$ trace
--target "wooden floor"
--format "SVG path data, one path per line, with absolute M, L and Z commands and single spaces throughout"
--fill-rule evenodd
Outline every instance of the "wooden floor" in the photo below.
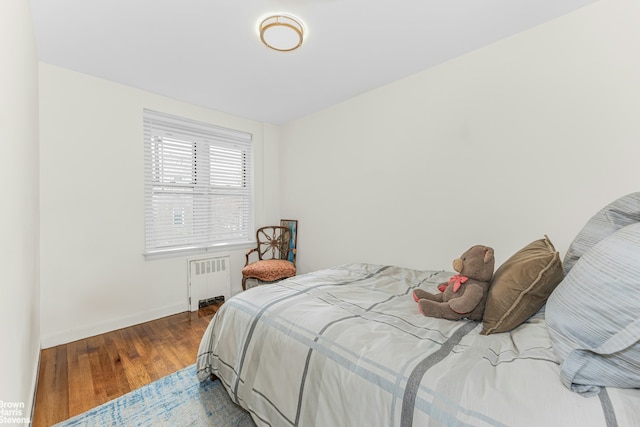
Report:
M 219 305 L 213 305 L 192 313 L 186 312 L 127 328 L 47 349 L 41 351 L 40 367 L 32 427 L 50 426 L 74 416 L 195 363 L 197 351 L 201 337 Z

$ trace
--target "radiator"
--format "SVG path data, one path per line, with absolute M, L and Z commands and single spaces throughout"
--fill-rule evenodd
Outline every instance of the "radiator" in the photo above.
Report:
M 230 256 L 221 256 L 193 259 L 188 259 L 189 310 L 194 311 L 200 308 L 215 302 L 229 300 L 231 293 L 230 268 Z

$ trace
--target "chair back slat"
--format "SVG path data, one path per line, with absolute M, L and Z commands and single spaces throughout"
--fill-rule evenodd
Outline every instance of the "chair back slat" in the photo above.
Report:
M 275 259 L 287 259 L 289 254 L 291 233 L 287 227 L 279 226 L 266 226 L 258 229 L 256 233 L 256 238 L 258 250 L 258 256 L 260 260 Z

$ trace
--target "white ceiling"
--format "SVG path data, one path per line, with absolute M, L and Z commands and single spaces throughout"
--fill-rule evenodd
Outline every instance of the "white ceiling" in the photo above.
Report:
M 254 120 L 282 124 L 340 102 L 356 95 L 423 70 L 587 5 L 596 0 L 219 0 L 31 0 L 32 11 L 40 61 L 103 78 L 180 100 Z M 304 21 L 309 34 L 300 50 L 288 53 L 275 52 L 261 45 L 257 32 L 258 21 L 268 13 L 284 11 L 296 15 Z

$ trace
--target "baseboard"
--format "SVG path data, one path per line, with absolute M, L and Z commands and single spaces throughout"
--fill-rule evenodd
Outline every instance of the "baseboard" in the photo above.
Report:
M 171 315 L 187 311 L 188 307 L 184 303 L 180 304 L 175 304 L 110 320 L 89 325 L 85 325 L 41 337 L 41 347 L 44 349 L 71 342 L 112 331 L 124 328 Z

